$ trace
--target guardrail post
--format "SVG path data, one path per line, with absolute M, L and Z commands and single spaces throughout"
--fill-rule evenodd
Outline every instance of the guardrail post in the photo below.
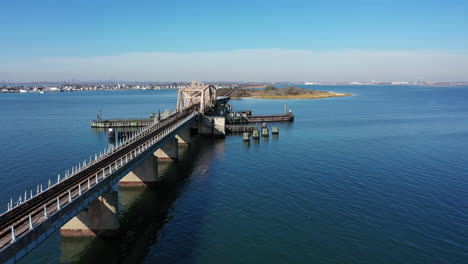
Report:
M 61 208 L 60 207 L 60 199 L 58 196 L 56 200 L 57 200 L 57 210 L 58 212 Z
M 17 242 L 16 241 L 16 236 L 14 227 L 12 224 L 11 229 L 11 243 Z
M 44 219 L 48 219 L 48 216 L 47 209 L 46 205 L 42 206 L 44 207 Z
M 32 230 L 33 229 L 33 225 L 32 218 L 31 214 L 29 214 L 29 230 Z

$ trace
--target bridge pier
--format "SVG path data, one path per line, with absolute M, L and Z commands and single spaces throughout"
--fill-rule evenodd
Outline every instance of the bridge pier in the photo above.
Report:
M 96 237 L 94 236 L 106 237 L 115 236 L 118 232 L 119 227 L 118 206 L 118 192 L 113 190 L 105 193 L 94 201 L 90 203 L 88 207 L 79 213 L 73 218 L 60 228 L 60 232 L 62 236 L 71 237 Z
M 144 161 L 134 169 L 134 170 L 130 172 L 119 181 L 119 185 L 123 187 L 140 186 L 153 186 L 157 184 L 158 180 L 158 162 L 157 157 L 151 155 Z
M 206 135 L 220 137 L 224 137 L 225 135 L 225 117 L 219 116 L 201 116 L 201 117 L 198 122 L 198 133 L 202 135 Z
M 178 138 L 174 137 L 167 142 L 167 143 L 157 150 L 154 154 L 158 159 L 160 161 L 177 161 L 178 159 Z
M 186 146 L 191 144 L 191 137 L 192 139 L 190 128 L 187 128 L 183 130 L 178 134 L 176 136 L 177 141 L 178 139 L 178 145 L 181 146 Z

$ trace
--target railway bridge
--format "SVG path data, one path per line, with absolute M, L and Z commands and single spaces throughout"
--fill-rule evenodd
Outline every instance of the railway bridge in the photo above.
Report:
M 16 201 L 8 201 L 7 211 L 0 215 L 0 263 L 15 263 L 48 237 L 59 230 L 63 236 L 111 236 L 117 233 L 119 228 L 117 195 L 113 188 L 117 183 L 121 186 L 152 185 L 158 183 L 157 168 L 157 161 L 173 161 L 178 159 L 178 146 L 190 144 L 190 128 L 197 128 L 200 133 L 216 135 L 216 131 L 222 134 L 223 126 L 217 127 L 216 117 L 208 117 L 203 114 L 215 111 L 220 105 L 224 105 L 230 97 L 217 97 L 215 87 L 197 82 L 193 82 L 191 86 L 179 90 L 177 105 L 177 111 L 171 115 L 140 130 L 115 147 L 110 147 L 69 171 L 62 177 L 59 175 L 54 183 L 49 182 L 44 188 L 40 184 L 35 191 L 26 192 Z

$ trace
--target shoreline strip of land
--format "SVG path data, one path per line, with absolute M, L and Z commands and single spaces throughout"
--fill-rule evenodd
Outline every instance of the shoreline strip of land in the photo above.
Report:
M 353 94 L 347 93 L 342 93 L 330 91 L 318 91 L 310 89 L 300 88 L 294 86 L 281 88 L 270 85 L 264 87 L 264 90 L 260 87 L 250 88 L 252 87 L 238 89 L 232 96 L 231 94 L 231 99 L 253 98 L 268 99 L 318 99 L 334 97 L 341 97 L 350 96 Z

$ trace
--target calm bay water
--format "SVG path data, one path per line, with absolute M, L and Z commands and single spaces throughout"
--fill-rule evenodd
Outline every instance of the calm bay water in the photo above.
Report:
M 161 172 L 172 181 L 157 189 L 120 189 L 120 221 L 123 236 L 117 240 L 87 239 L 66 239 L 55 234 L 23 259 L 23 263 L 63 262 L 68 263 L 395 263 L 466 263 L 468 256 L 468 172 L 466 168 L 468 157 L 468 87 L 350 86 L 325 86 L 317 89 L 354 93 L 352 97 L 311 100 L 272 100 L 250 99 L 230 101 L 235 109 L 251 109 L 256 113 L 281 113 L 285 103 L 295 112 L 296 120 L 291 124 L 280 124 L 280 137 L 245 145 L 240 136 L 229 136 L 225 139 L 197 138 L 192 146 L 183 150 L 181 162 L 160 166 Z M 6 207 L 9 197 L 16 197 L 60 173 L 108 145 L 106 134 L 94 131 L 88 126 L 101 108 L 105 117 L 139 117 L 175 106 L 177 91 L 119 91 L 35 94 L 0 94 L 0 208 Z

